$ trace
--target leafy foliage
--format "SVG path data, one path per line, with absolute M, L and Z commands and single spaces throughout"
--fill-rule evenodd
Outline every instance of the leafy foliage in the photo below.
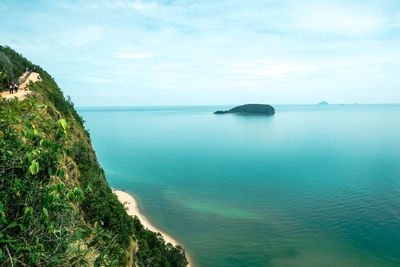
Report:
M 92 152 L 86 145 L 81 142 L 74 143 L 72 150 L 72 154 L 75 161 L 81 174 L 79 178 L 80 182 L 84 187 L 90 185 L 97 190 L 93 190 L 81 205 L 87 219 L 92 222 L 101 222 L 104 228 L 119 234 L 118 241 L 121 245 L 126 246 L 130 243 L 133 232 L 133 222 L 131 217 L 126 212 L 124 208 L 115 195 L 113 194 L 104 177 L 104 173 L 93 156 Z
M 0 100 L 0 265 L 59 266 L 126 266 L 133 256 L 138 266 L 186 266 L 187 262 L 182 247 L 174 247 L 170 244 L 166 244 L 160 235 L 144 229 L 139 220 L 128 216 L 124 207 L 110 189 L 91 145 L 89 133 L 83 127 L 84 121 L 75 110 L 70 98 L 65 99 L 60 89 L 50 75 L 39 67 L 32 64 L 10 48 L 0 47 L 0 67 L 9 75 L 18 75 L 28 65 L 40 73 L 43 81 L 29 84 L 29 89 L 35 92 L 36 99 L 29 98 L 20 102 L 16 99 Z M 133 241 L 138 244 L 138 251 L 132 256 Z
M 6 80 L 7 74 L 2 72 L 1 70 L 0 73 L 0 81 L 4 80 L 5 78 Z
M 72 100 L 66 101 L 62 92 L 53 79 L 48 73 L 41 69 L 42 68 L 36 67 L 37 70 L 42 78 L 42 82 L 38 83 L 30 83 L 29 89 L 38 93 L 45 99 L 42 99 L 46 102 L 52 103 L 58 112 L 65 118 L 70 118 L 79 123 L 82 128 L 84 122 L 82 118 L 76 111 L 73 106 Z
M 137 262 L 140 267 L 151 266 L 186 266 L 188 263 L 186 258 L 184 249 L 181 246 L 173 247 L 170 243 L 166 244 L 163 238 L 160 233 L 155 233 L 144 228 L 137 217 L 134 218 L 135 228 L 135 235 L 138 241 L 139 248 L 140 248 L 137 254 Z
M 0 261 L 8 264 L 21 263 L 32 265 L 58 266 L 63 265 L 85 265 L 88 252 L 98 255 L 95 261 L 95 266 L 114 266 L 120 263 L 125 254 L 123 247 L 116 243 L 116 238 L 108 231 L 94 224 L 94 227 L 87 226 L 80 221 L 79 216 L 80 204 L 85 200 L 85 195 L 92 190 L 88 187 L 85 191 L 65 180 L 62 162 L 68 152 L 66 144 L 69 125 L 64 119 L 41 122 L 41 127 L 47 130 L 47 137 L 39 131 L 36 123 L 38 115 L 35 111 L 45 106 L 35 104 L 35 99 L 21 101 L 15 99 L 8 101 L 2 100 L 0 112 L 0 129 L 3 134 L 0 140 L 0 164 L 3 168 L 0 181 Z M 75 245 L 83 242 L 83 248 Z M 15 129 L 21 129 L 19 133 Z
M 15 81 L 25 72 L 26 68 L 32 69 L 36 66 L 9 47 L 0 46 L 0 71 L 8 75 L 3 80 L 2 82 L 0 78 L 0 88 L 5 89 L 9 81 Z
M 81 191 L 77 188 L 73 191 L 65 187 L 64 183 L 59 180 L 57 176 L 53 176 L 53 170 L 60 170 L 60 160 L 63 156 L 66 135 L 60 130 L 54 134 L 54 138 L 46 138 L 38 131 L 33 123 L 36 117 L 34 111 L 39 108 L 32 99 L 19 102 L 15 99 L 10 101 L 2 101 L 0 113 L 0 128 L 4 135 L 0 140 L 0 163 L 3 169 L 0 179 L 0 261 L 11 263 L 21 262 L 30 265 L 53 265 L 63 263 L 67 256 L 66 251 L 69 245 L 78 238 L 69 230 L 78 222 L 76 210 L 72 207 L 81 199 L 76 198 L 68 199 L 68 195 L 74 195 Z M 19 133 L 14 129 L 24 125 Z M 57 124 L 49 120 L 48 125 Z

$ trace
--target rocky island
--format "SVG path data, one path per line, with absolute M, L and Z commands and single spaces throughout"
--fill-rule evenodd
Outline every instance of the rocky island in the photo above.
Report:
M 226 111 L 215 111 L 214 114 L 221 114 L 232 113 L 236 114 L 253 115 L 273 115 L 275 114 L 275 110 L 271 105 L 263 104 L 247 104 L 239 106 L 238 106 Z

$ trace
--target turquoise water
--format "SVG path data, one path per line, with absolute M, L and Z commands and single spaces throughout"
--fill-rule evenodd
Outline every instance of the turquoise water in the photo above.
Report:
M 139 207 L 154 225 L 173 236 L 184 245 L 196 266 L 400 266 L 400 105 L 351 105 L 305 106 L 276 106 L 277 114 L 272 117 L 232 115 L 215 115 L 211 112 L 225 107 L 80 108 L 79 112 L 86 121 L 100 162 L 112 187 L 124 189 L 133 194 L 139 201 Z

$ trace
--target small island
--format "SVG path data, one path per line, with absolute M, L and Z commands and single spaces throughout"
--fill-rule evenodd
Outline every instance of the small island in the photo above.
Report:
M 246 104 L 244 105 L 238 106 L 229 110 L 223 111 L 215 111 L 214 114 L 221 114 L 232 113 L 236 114 L 253 115 L 273 115 L 275 114 L 275 110 L 271 105 L 263 104 Z
M 319 105 L 328 105 L 328 102 L 327 101 L 323 101 L 319 103 L 317 104 Z

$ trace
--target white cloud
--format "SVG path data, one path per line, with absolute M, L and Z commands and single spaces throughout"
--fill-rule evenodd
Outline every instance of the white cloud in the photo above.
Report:
M 127 0 L 113 0 L 115 1 L 109 0 L 95 1 L 93 2 L 85 0 L 82 0 L 70 3 L 70 1 L 66 2 L 59 2 L 58 5 L 63 8 L 68 9 L 83 9 L 81 8 L 88 9 L 130 9 L 140 11 L 157 7 L 157 3 L 152 1 Z
M 104 31 L 102 28 L 95 26 L 89 26 L 89 27 L 78 29 L 71 30 L 65 33 L 62 33 L 62 35 L 61 39 L 65 39 L 68 43 L 74 47 L 80 47 L 90 43 L 96 41 L 102 40 L 104 37 Z
M 158 57 L 157 55 L 150 53 L 141 52 L 137 53 L 129 53 L 120 52 L 116 53 L 116 55 L 118 58 L 127 59 L 145 59 Z
M 136 92 L 150 88 L 161 93 L 172 90 L 182 95 L 182 101 L 193 99 L 208 90 L 212 102 L 212 94 L 235 88 L 236 92 L 244 92 L 250 88 L 268 90 L 268 95 L 274 94 L 284 102 L 287 96 L 282 90 L 296 89 L 302 97 L 297 102 L 308 102 L 307 98 L 314 97 L 312 90 L 329 87 L 334 89 L 329 95 L 345 96 L 349 92 L 356 94 L 356 88 L 369 88 L 371 92 L 370 102 L 376 101 L 372 96 L 386 95 L 398 101 L 398 71 L 400 62 L 398 29 L 400 24 L 398 0 L 377 1 L 345 0 L 260 0 L 240 1 L 222 0 L 218 1 L 110 0 L 61 0 L 56 2 L 42 1 L 22 4 L 22 1 L 11 1 L 9 5 L 18 7 L 20 11 L 12 21 L 0 16 L 0 22 L 9 27 L 0 29 L 0 41 L 11 46 L 55 75 L 65 89 L 75 91 L 77 99 L 82 94 L 82 101 L 91 104 L 92 98 L 85 99 L 88 90 L 84 87 L 92 87 L 94 91 L 109 87 L 111 81 Z M 373 90 L 374 86 L 387 89 Z M 162 96 L 157 101 L 167 101 Z
M 0 11 L 4 11 L 9 9 L 9 7 L 3 4 L 0 6 Z
M 324 34 L 360 35 L 363 35 L 375 32 L 384 27 L 387 21 L 379 12 L 379 10 L 367 8 L 360 6 L 352 6 L 350 3 L 343 5 L 326 1 L 328 2 L 312 2 L 304 4 L 296 4 L 291 6 L 287 14 L 289 20 L 288 28 L 298 30 L 323 33 Z
M 88 77 L 87 77 L 83 79 L 84 81 L 92 83 L 109 83 L 113 82 L 113 80 L 108 78 L 92 76 Z
M 230 68 L 225 74 L 231 75 L 237 78 L 252 78 L 250 77 L 258 78 L 262 78 L 286 76 L 300 76 L 305 74 L 316 69 L 312 66 L 307 66 L 302 64 L 296 63 L 284 62 L 280 62 L 272 60 L 254 60 L 248 62 L 233 64 Z

